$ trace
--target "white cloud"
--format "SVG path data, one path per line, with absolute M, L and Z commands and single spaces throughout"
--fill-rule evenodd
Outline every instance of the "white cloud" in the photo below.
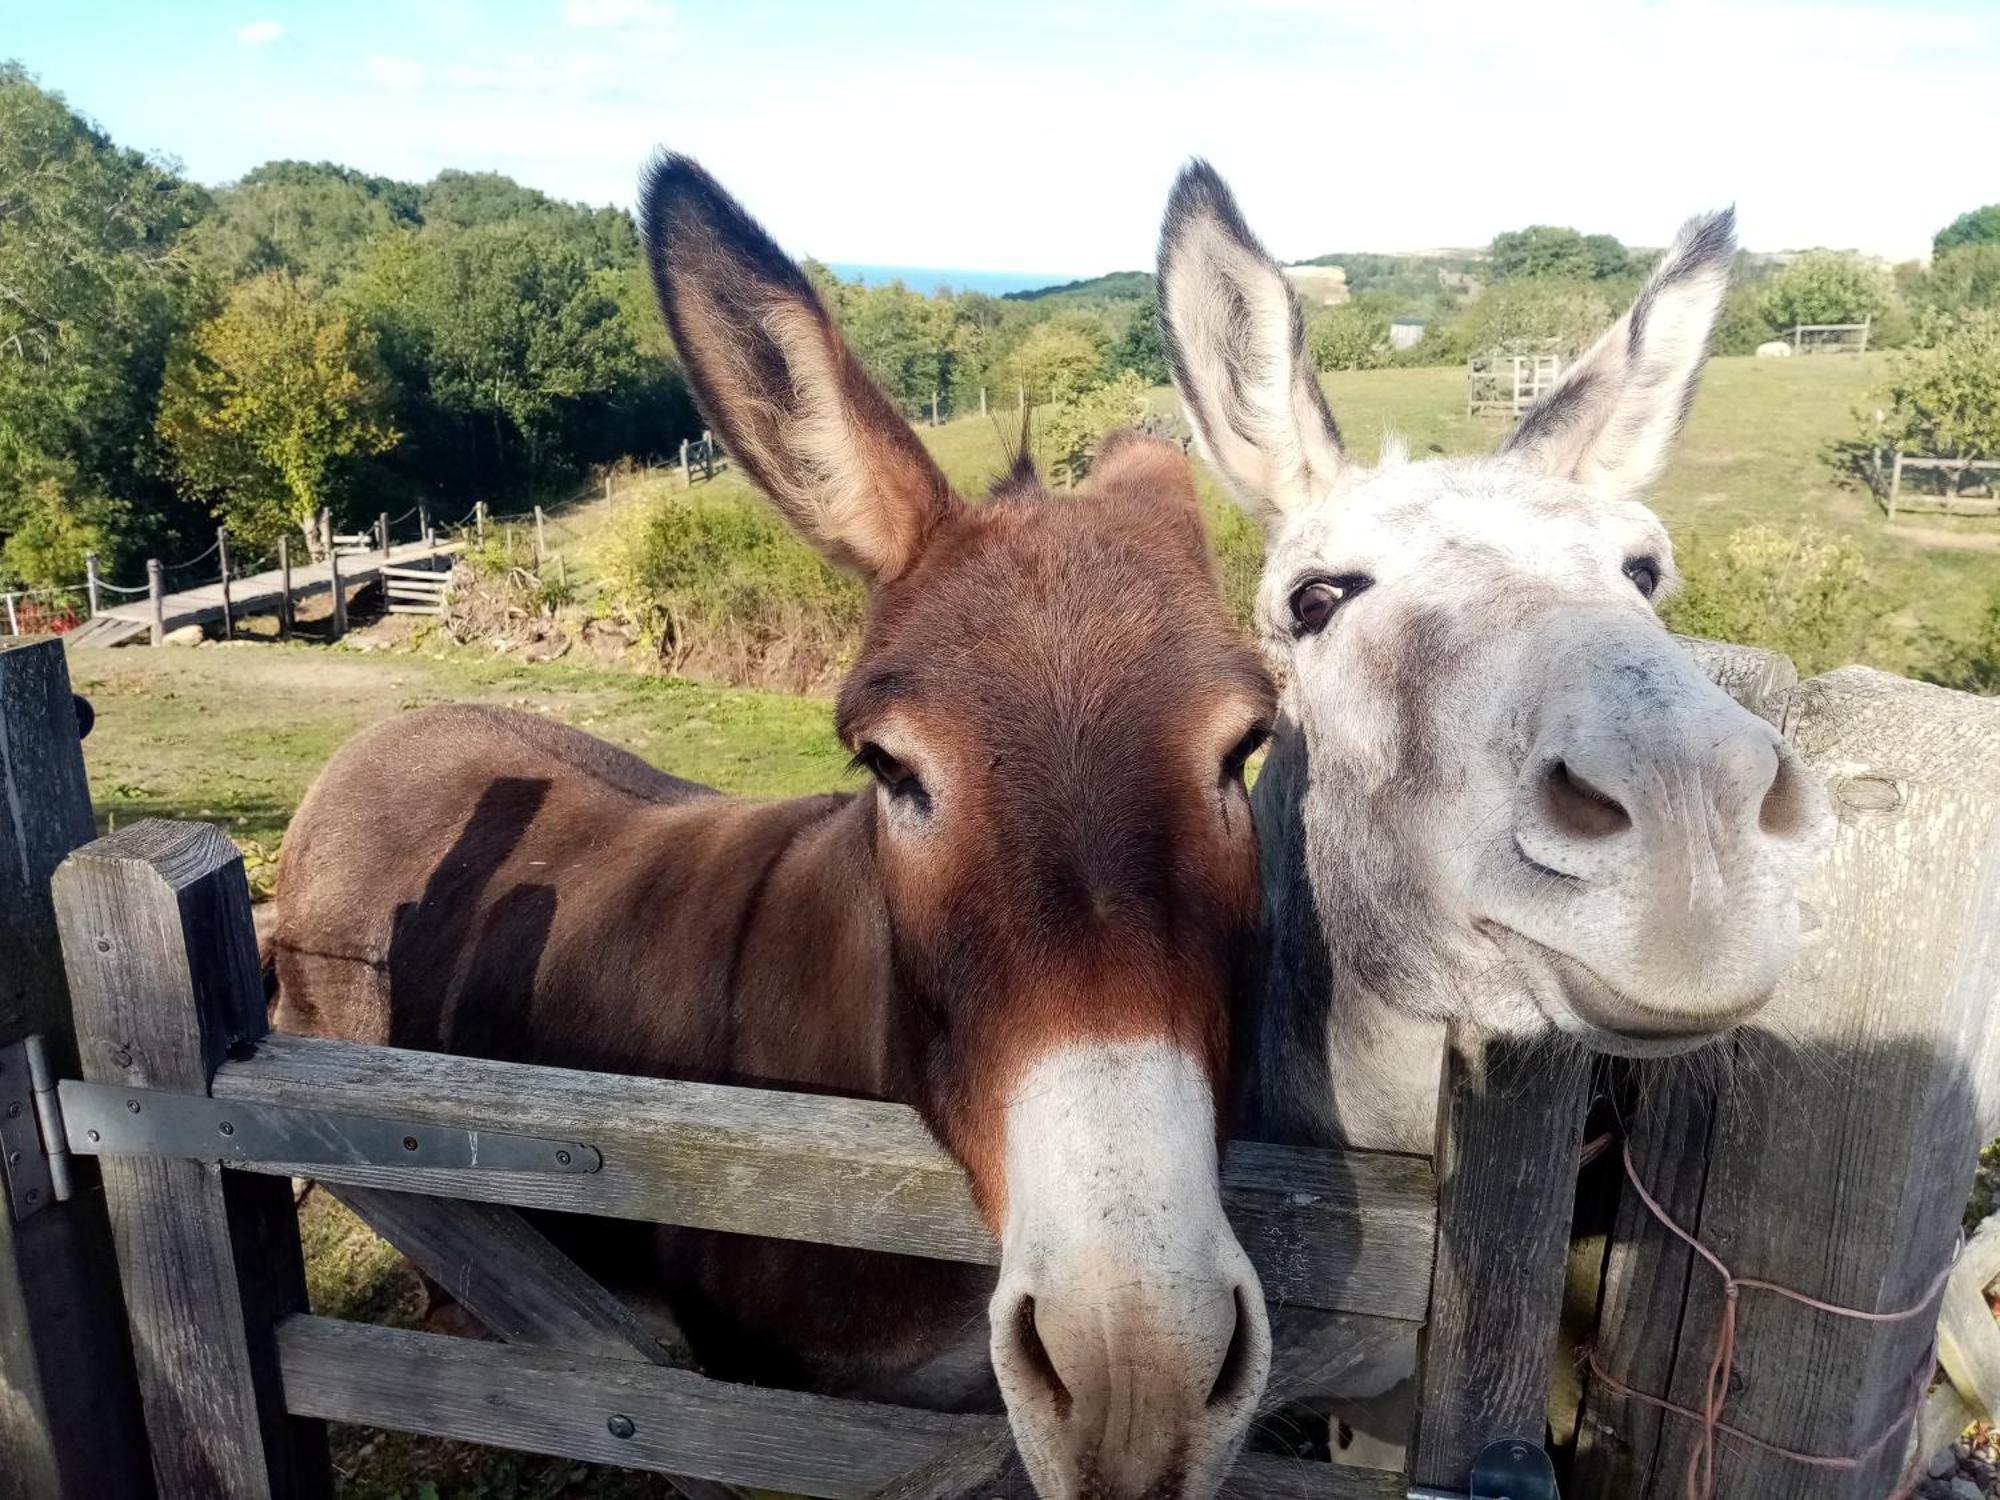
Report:
M 268 19 L 251 22 L 239 28 L 236 34 L 239 44 L 246 47 L 263 47 L 276 42 L 284 36 L 285 32 L 281 23 Z
M 423 65 L 407 58 L 378 55 L 369 58 L 365 65 L 366 74 L 372 80 L 383 87 L 399 91 L 413 91 L 424 83 L 427 71 Z
M 668 7 L 655 0 L 565 0 L 564 21 L 567 26 L 578 29 L 628 28 L 666 22 L 669 18 Z

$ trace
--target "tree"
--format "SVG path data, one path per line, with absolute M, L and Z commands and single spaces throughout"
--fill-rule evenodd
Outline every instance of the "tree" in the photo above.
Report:
M 14 64 L 0 64 L 0 496 L 20 493 L 54 473 L 78 493 L 136 502 L 155 510 L 171 499 L 160 479 L 151 435 L 167 349 L 192 292 L 182 237 L 203 211 L 206 195 L 139 153 L 122 150 Z M 0 500 L 0 536 L 17 524 L 8 503 Z
M 1059 386 L 1051 395 L 1048 407 L 1037 416 L 1036 445 L 1052 478 L 1072 489 L 1087 473 L 1098 443 L 1111 428 L 1135 423 L 1144 415 L 1146 386 L 1135 372 L 1121 369 L 1113 378 L 1085 387 Z
M 1490 254 L 1495 275 L 1501 279 L 1536 278 L 1588 279 L 1594 274 L 1594 259 L 1581 234 L 1572 228 L 1541 225 L 1498 234 L 1491 243 Z
M 1104 367 L 1104 346 L 1073 319 L 1062 318 L 1036 323 L 1018 343 L 1002 367 L 1006 380 L 1022 385 L 1030 402 L 1046 401 L 1080 392 L 1096 382 Z
M 357 266 L 369 241 L 412 225 L 398 216 L 391 196 L 360 174 L 327 164 L 270 163 L 245 177 L 240 183 L 217 194 L 214 212 L 193 234 L 193 253 L 224 283 L 276 269 L 329 284 Z
M 1306 332 L 1308 348 L 1317 369 L 1322 371 L 1371 369 L 1386 362 L 1388 350 L 1388 326 L 1386 320 L 1361 308 L 1351 305 L 1314 309 L 1307 316 Z
M 1721 355 L 1745 355 L 1754 353 L 1759 345 L 1774 338 L 1776 333 L 1766 315 L 1763 287 L 1735 284 L 1725 295 L 1711 338 L 1711 352 Z
M 850 345 L 871 376 L 909 416 L 926 413 L 934 396 L 949 401 L 959 364 L 976 351 L 982 339 L 977 326 L 961 317 L 953 300 L 921 296 L 899 282 L 872 288 L 856 284 L 842 287 L 840 323 Z
M 510 473 L 516 448 L 529 475 L 566 466 L 575 457 L 566 440 L 586 403 L 611 398 L 637 373 L 640 362 L 630 324 L 583 250 L 550 224 L 534 223 L 481 226 L 424 243 L 408 271 L 408 300 L 384 313 L 400 325 L 397 349 L 420 363 L 428 400 L 455 422 L 477 461 L 484 431 L 492 438 L 482 461 L 498 483 Z
M 1605 280 L 1625 276 L 1632 268 L 1632 257 L 1623 244 L 1616 237 L 1606 234 L 1594 234 L 1582 237 L 1582 245 L 1590 264 L 1589 274 L 1594 280 Z
M 1162 340 L 1156 295 L 1149 291 L 1132 315 L 1123 334 L 1113 348 L 1109 360 L 1115 368 L 1132 371 L 1146 386 L 1165 385 L 1171 377 Z
M 1604 295 L 1593 283 L 1530 279 L 1498 283 L 1469 302 L 1440 330 L 1438 348 L 1457 350 L 1461 357 L 1492 352 L 1531 352 L 1552 347 L 1569 353 L 1582 349 L 1610 324 L 1614 312 Z M 1430 345 L 1433 335 L 1427 333 L 1425 343 Z
M 1875 267 L 1853 255 L 1819 249 L 1802 255 L 1779 270 L 1765 287 L 1762 306 L 1767 321 L 1778 330 L 1787 331 L 1797 325 L 1858 323 L 1881 315 L 1889 309 L 1890 297 L 1886 277 Z
M 1933 238 L 1933 256 L 1941 257 L 1959 246 L 2000 243 L 2000 202 L 1963 213 Z
M 1877 434 L 1863 434 L 1871 446 L 1882 441 L 1903 452 L 1950 458 L 2000 458 L 2000 308 L 1976 308 L 1952 317 L 1932 315 L 1924 331 L 1924 346 L 1898 354 L 1881 398 L 1885 413 Z
M 245 541 L 261 546 L 292 525 L 311 539 L 318 510 L 341 499 L 341 479 L 350 461 L 388 451 L 399 437 L 389 418 L 391 391 L 371 334 L 322 301 L 310 284 L 277 270 L 236 286 L 217 315 L 195 329 L 170 368 L 158 423 L 179 471 Z
M 1914 299 L 1924 308 L 1942 313 L 1958 313 L 1982 307 L 2000 307 L 2000 242 L 1964 243 L 1937 257 L 1913 289 Z
M 24 474 L 9 509 L 10 533 L 0 551 L 0 579 L 14 587 L 41 588 L 74 586 L 85 580 L 88 554 L 98 553 L 108 569 L 116 564 L 120 538 L 129 533 L 131 522 L 128 502 L 86 492 L 79 484 L 73 470 L 61 465 L 48 465 Z

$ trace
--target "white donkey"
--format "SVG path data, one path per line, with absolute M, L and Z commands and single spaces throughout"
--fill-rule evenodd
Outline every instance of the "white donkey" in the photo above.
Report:
M 1730 212 L 1690 220 L 1624 317 L 1592 346 L 1489 458 L 1409 462 L 1398 443 L 1370 470 L 1347 457 L 1305 351 L 1301 311 L 1279 269 L 1248 230 L 1220 176 L 1198 161 L 1175 184 L 1158 256 L 1160 308 L 1174 376 L 1202 450 L 1266 535 L 1256 623 L 1287 681 L 1279 725 L 1252 803 L 1263 852 L 1266 937 L 1247 1065 L 1253 1136 L 1431 1154 L 1446 1020 L 1463 1016 L 1510 1033 L 1563 1033 L 1595 1051 L 1644 1056 L 1692 1048 L 1755 1015 L 1793 958 L 1800 928 L 1795 886 L 1832 827 L 1824 796 L 1774 730 L 1715 687 L 1663 627 L 1655 608 L 1677 582 L 1666 530 L 1638 497 L 1663 469 L 1689 407 L 1735 247 Z M 1409 1352 L 1344 1382 L 1348 1396 L 1370 1396 L 1409 1372 Z

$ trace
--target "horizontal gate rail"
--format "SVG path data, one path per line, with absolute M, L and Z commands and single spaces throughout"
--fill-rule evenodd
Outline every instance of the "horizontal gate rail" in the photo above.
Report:
M 584 1072 L 273 1034 L 244 1059 L 224 1062 L 211 1083 L 214 1097 L 570 1139 L 594 1145 L 604 1162 L 595 1173 L 570 1175 L 271 1161 L 229 1163 L 240 1169 L 358 1186 L 640 1220 L 983 1264 L 997 1264 L 998 1250 L 973 1205 L 965 1177 L 911 1110 L 899 1104 Z M 1435 1189 L 1429 1164 L 1409 1157 L 1240 1142 L 1231 1146 L 1223 1166 L 1224 1205 L 1273 1302 L 1420 1322 L 1427 1304 L 1435 1219 Z
M 737 1386 L 671 1368 L 304 1316 L 289 1317 L 276 1329 L 279 1361 L 288 1408 L 295 1415 L 438 1436 L 670 1474 L 698 1474 L 732 1483 L 844 1500 L 874 1496 L 949 1448 L 1006 1432 L 1004 1417 L 944 1414 L 798 1392 Z M 1242 1459 L 1224 1494 L 1263 1500 L 1401 1500 L 1406 1482 L 1396 1473 L 1252 1455 Z

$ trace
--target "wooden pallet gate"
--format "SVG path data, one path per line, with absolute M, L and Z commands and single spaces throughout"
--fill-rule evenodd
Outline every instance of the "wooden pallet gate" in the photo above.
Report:
M 0 1221 L 0 1374 L 40 1397 L 25 1421 L 0 1404 L 7 1486 L 33 1496 L 145 1493 L 87 1469 L 146 1451 L 164 1496 L 308 1496 L 328 1492 L 324 1422 L 360 1423 L 655 1470 L 699 1498 L 746 1486 L 832 1497 L 1024 1494 L 1003 1421 L 723 1383 L 694 1370 L 672 1330 L 642 1323 L 516 1212 L 551 1208 L 991 1264 L 997 1256 L 957 1168 L 903 1106 L 532 1067 L 269 1034 L 240 856 L 217 829 L 148 820 L 93 842 L 60 646 L 40 641 L 0 654 L 7 802 L 49 819 L 29 862 L 0 871 L 36 895 L 0 920 L 12 952 L 41 953 L 0 1043 L 40 1035 L 56 1063 L 41 1109 L 43 1146 L 69 1151 L 70 1197 Z M 1765 1070 L 1756 1089 L 1672 1097 L 1629 1123 L 1637 1160 L 1661 1196 L 1737 1267 L 1856 1307 L 1896 1307 L 1944 1263 L 2000 1062 L 1989 1007 L 2000 943 L 2000 705 L 1853 670 L 1788 689 L 1785 664 L 1762 653 L 1710 647 L 1711 671 L 1781 720 L 1842 810 L 1834 859 L 1808 896 L 1830 943 L 1776 1001 L 1797 1048 L 1790 1064 L 1735 1044 Z M 1500 1438 L 1538 1447 L 1547 1429 L 1577 1176 L 1589 1089 L 1583 1069 L 1552 1087 L 1541 1053 L 1459 1030 L 1450 1049 L 1436 1167 L 1409 1157 L 1237 1143 L 1224 1163 L 1225 1206 L 1270 1298 L 1278 1342 L 1271 1400 L 1311 1394 L 1350 1363 L 1426 1324 L 1419 1425 L 1408 1474 L 1249 1454 L 1228 1493 L 1335 1500 L 1466 1493 L 1475 1457 Z M 1732 1422 L 1781 1446 L 1849 1453 L 1898 1411 L 1937 1319 L 1833 1327 L 1745 1303 Z M 484 1321 L 495 1342 L 343 1323 L 308 1311 L 288 1177 L 322 1181 Z M 1592 1272 L 1601 1287 L 1600 1357 L 1635 1388 L 1685 1399 L 1717 1300 L 1665 1229 L 1625 1212 Z M 1678 1494 L 1682 1420 L 1585 1388 L 1571 1494 Z M 1718 1473 L 1728 1496 L 1874 1498 L 1875 1473 L 1804 1470 L 1725 1442 Z M 16 1310 L 61 1299 L 108 1330 L 79 1372 L 54 1369 L 58 1336 Z M 48 1224 L 90 1224 L 117 1261 L 33 1254 Z M 145 1424 L 117 1400 L 137 1384 Z

